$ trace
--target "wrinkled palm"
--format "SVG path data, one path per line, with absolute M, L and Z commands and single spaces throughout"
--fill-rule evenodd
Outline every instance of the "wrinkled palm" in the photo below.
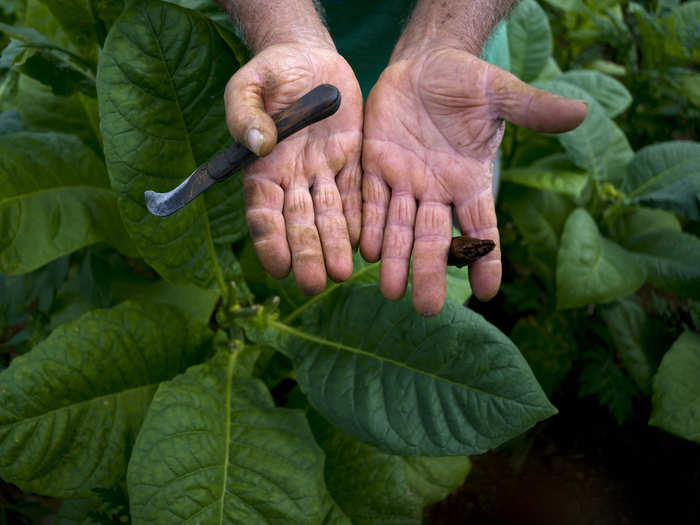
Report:
M 264 267 L 275 277 L 284 277 L 292 267 L 301 290 L 309 294 L 319 293 L 325 287 L 326 273 L 334 280 L 346 280 L 352 273 L 351 244 L 357 244 L 360 230 L 360 182 L 361 178 L 360 157 L 362 126 L 362 96 L 353 72 L 343 58 L 334 51 L 323 48 L 289 45 L 269 47 L 257 55 L 233 76 L 226 90 L 227 119 L 231 132 L 237 140 L 245 141 L 250 128 L 260 129 L 265 139 L 260 153 L 268 153 L 275 144 L 275 128 L 269 116 L 289 105 L 316 86 L 325 83 L 333 84 L 341 91 L 342 101 L 339 111 L 333 116 L 295 134 L 277 146 L 273 152 L 252 164 L 244 173 L 247 221 L 256 251 Z
M 403 295 L 408 280 L 409 260 L 413 253 L 413 301 L 417 310 L 426 315 L 435 315 L 444 304 L 446 263 L 452 230 L 452 210 L 454 206 L 461 231 L 470 236 L 494 240 L 498 247 L 470 268 L 470 281 L 476 297 L 488 299 L 497 293 L 501 276 L 500 252 L 492 188 L 493 163 L 503 134 L 505 119 L 537 131 L 560 132 L 574 128 L 584 120 L 586 111 L 584 104 L 534 89 L 512 75 L 465 52 L 452 49 L 439 49 L 415 59 L 399 61 L 386 68 L 367 100 L 363 149 L 363 224 L 361 248 L 364 257 L 371 261 L 381 258 L 381 289 L 386 298 L 397 299 Z

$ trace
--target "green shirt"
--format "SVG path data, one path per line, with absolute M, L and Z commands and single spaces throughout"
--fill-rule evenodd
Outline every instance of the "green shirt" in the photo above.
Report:
M 393 48 L 409 18 L 415 2 L 408 0 L 322 0 L 328 26 L 339 52 L 350 64 L 358 79 L 365 98 L 388 62 Z M 509 69 L 508 43 L 505 22 L 500 22 L 493 31 L 482 52 L 482 58 L 504 69 Z

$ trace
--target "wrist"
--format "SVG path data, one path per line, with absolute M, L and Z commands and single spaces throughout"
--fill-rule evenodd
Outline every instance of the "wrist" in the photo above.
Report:
M 426 56 L 443 49 L 455 49 L 468 52 L 474 55 L 479 56 L 482 46 L 477 43 L 469 42 L 456 38 L 449 37 L 444 35 L 438 36 L 425 34 L 419 37 L 416 35 L 411 35 L 406 38 L 402 37 L 397 43 L 391 56 L 389 65 L 402 60 L 415 60 Z
M 254 55 L 272 46 L 285 45 L 298 45 L 310 48 L 318 48 L 336 51 L 332 38 L 324 26 L 319 23 L 320 27 L 300 26 L 288 26 L 283 29 L 277 29 L 271 28 L 268 30 L 259 32 L 255 38 L 249 38 L 249 45 Z
M 449 48 L 467 52 L 478 57 L 492 29 L 500 19 L 504 17 L 516 0 L 452 0 L 440 2 L 432 0 L 419 0 L 410 21 L 396 46 L 390 62 L 408 59 L 414 59 L 432 51 Z
M 310 0 L 258 0 L 254 2 L 247 0 L 216 0 L 228 13 L 241 30 L 249 47 L 254 55 L 259 53 L 270 46 L 294 44 L 336 50 L 333 41 L 315 8 L 314 1 Z

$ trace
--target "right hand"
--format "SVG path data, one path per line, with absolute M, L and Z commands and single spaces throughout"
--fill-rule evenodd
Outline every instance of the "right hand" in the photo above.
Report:
M 405 292 L 412 257 L 412 296 L 416 311 L 427 316 L 435 315 L 443 308 L 446 292 L 446 268 L 452 232 L 453 208 L 463 234 L 496 242 L 496 249 L 469 267 L 469 278 L 474 295 L 481 300 L 489 300 L 497 293 L 501 278 L 500 248 L 492 186 L 492 172 L 504 128 L 504 119 L 529 129 L 551 133 L 563 132 L 577 127 L 586 117 L 586 104 L 529 87 L 509 73 L 487 63 L 463 49 L 424 46 L 406 47 L 392 59 L 392 64 L 385 69 L 369 95 L 365 112 L 363 155 L 365 197 L 361 249 L 365 260 L 376 261 L 381 257 L 380 288 L 385 297 L 394 300 L 401 298 Z
M 265 48 L 234 74 L 226 86 L 225 97 L 227 124 L 233 137 L 261 157 L 243 171 L 247 221 L 256 252 L 264 268 L 274 277 L 283 278 L 293 269 L 298 286 L 307 295 L 319 294 L 325 288 L 326 274 L 335 281 L 345 281 L 352 273 L 352 249 L 359 241 L 361 222 L 361 185 L 362 95 L 355 76 L 347 62 L 331 47 L 290 44 L 279 44 Z M 270 116 L 285 108 L 315 87 L 325 83 L 335 85 L 341 92 L 342 101 L 337 113 L 294 134 L 275 147 L 277 140 L 276 128 Z

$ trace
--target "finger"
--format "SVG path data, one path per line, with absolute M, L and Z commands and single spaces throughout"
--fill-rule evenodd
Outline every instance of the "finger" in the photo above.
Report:
M 442 308 L 445 300 L 446 290 L 446 274 L 447 258 L 451 239 L 452 227 L 451 206 L 436 202 L 421 202 L 418 208 L 415 224 L 415 237 L 413 247 L 413 260 L 412 287 L 413 303 L 416 311 L 425 316 L 435 316 Z
M 390 189 L 378 175 L 365 172 L 362 177 L 362 221 L 360 247 L 363 258 L 370 263 L 378 260 L 381 254 L 384 234 L 384 230 L 390 196 Z
M 496 244 L 495 248 L 485 256 L 479 259 L 469 267 L 469 279 L 472 291 L 479 300 L 486 301 L 494 297 L 498 291 L 500 285 L 502 270 L 500 244 L 492 191 L 490 187 L 480 194 L 455 204 L 457 216 L 462 233 L 471 237 L 493 240 Z
M 285 231 L 285 223 L 282 213 L 284 201 L 284 192 L 278 184 L 258 176 L 250 175 L 244 175 L 243 180 L 244 194 L 246 206 L 246 218 L 253 243 L 259 259 L 266 271 L 276 278 L 281 279 L 289 273 L 291 261 L 291 257 Z
M 262 79 L 270 77 L 265 71 L 261 71 L 251 62 L 236 72 L 227 83 L 224 95 L 227 126 L 232 136 L 239 142 L 258 155 L 263 156 L 271 152 L 277 141 L 277 134 L 276 127 L 272 119 L 265 111 L 264 96 L 265 86 Z
M 388 300 L 399 300 L 404 294 L 407 282 L 410 258 L 413 242 L 413 233 L 416 210 L 416 202 L 413 195 L 406 193 L 392 194 L 389 206 L 381 254 L 380 279 L 380 288 L 382 293 Z
M 326 269 L 330 278 L 336 281 L 345 281 L 351 276 L 353 268 L 352 259 L 352 253 L 346 220 L 343 214 L 343 205 L 340 194 L 331 173 L 326 176 L 317 176 L 311 189 L 316 226 L 320 236 Z
M 558 133 L 568 131 L 575 128 L 583 122 L 586 116 L 587 104 L 583 101 L 570 99 L 537 89 L 521 81 L 513 75 L 492 65 L 488 88 L 493 95 L 494 106 L 498 116 L 520 126 L 536 131 L 550 133 Z
M 362 221 L 362 177 L 361 168 L 359 163 L 353 166 L 345 166 L 336 177 L 336 181 L 342 203 L 342 207 L 346 222 L 350 242 L 353 248 L 359 244 Z
M 298 286 L 305 295 L 314 295 L 320 293 L 325 288 L 326 280 L 326 275 L 322 249 L 318 232 L 315 223 L 312 198 L 307 187 L 296 185 L 285 189 L 284 196 L 284 216 L 286 224 L 287 238 L 292 257 L 292 267 Z

